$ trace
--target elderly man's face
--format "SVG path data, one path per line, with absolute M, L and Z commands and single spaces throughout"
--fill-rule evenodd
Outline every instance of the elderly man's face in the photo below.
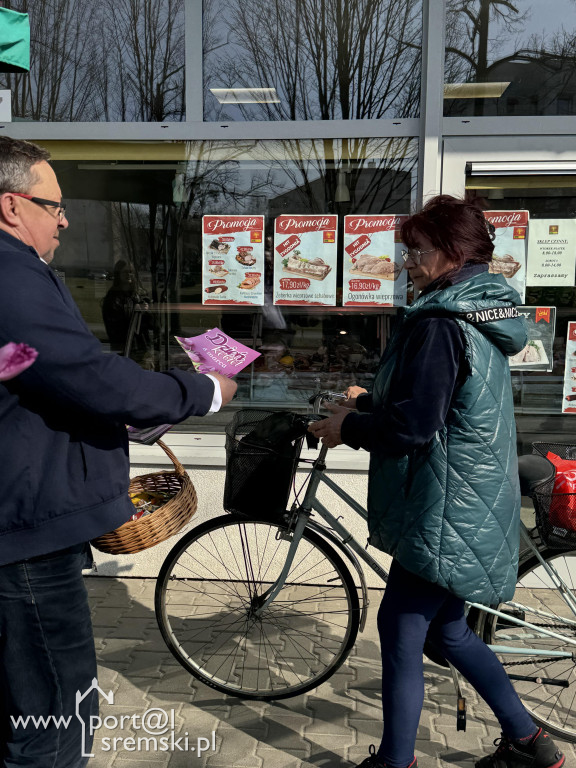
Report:
M 65 217 L 60 221 L 56 208 L 38 204 L 24 198 L 16 198 L 21 218 L 21 226 L 20 233 L 24 242 L 35 248 L 41 258 L 48 263 L 53 260 L 55 249 L 59 246 L 59 231 L 68 227 L 68 222 Z M 30 196 L 58 202 L 62 200 L 62 194 L 55 174 L 51 166 L 43 161 L 34 165 L 33 169 L 40 180 L 27 191 Z

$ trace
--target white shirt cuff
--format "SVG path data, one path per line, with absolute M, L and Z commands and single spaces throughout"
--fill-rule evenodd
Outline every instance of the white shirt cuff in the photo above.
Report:
M 219 381 L 213 376 L 209 374 L 204 374 L 214 382 L 214 393 L 210 409 L 209 410 L 206 415 L 213 413 L 218 412 L 222 406 L 222 398 L 220 386 Z

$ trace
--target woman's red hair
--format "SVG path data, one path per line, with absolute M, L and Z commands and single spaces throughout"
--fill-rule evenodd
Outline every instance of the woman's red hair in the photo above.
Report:
M 466 262 L 477 263 L 487 263 L 491 261 L 494 248 L 493 239 L 493 227 L 488 223 L 480 209 L 472 203 L 447 195 L 439 195 L 429 200 L 421 211 L 409 217 L 401 227 L 402 242 L 409 248 L 419 248 L 414 235 L 419 233 L 427 237 L 435 248 L 442 250 L 458 271 Z

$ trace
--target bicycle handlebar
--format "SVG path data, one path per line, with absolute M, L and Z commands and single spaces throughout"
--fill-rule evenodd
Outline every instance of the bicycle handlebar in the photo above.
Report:
M 316 393 L 309 398 L 309 404 L 313 406 L 313 412 L 315 415 L 319 414 L 320 408 L 324 401 L 346 400 L 347 398 L 345 394 L 340 392 L 322 391 Z

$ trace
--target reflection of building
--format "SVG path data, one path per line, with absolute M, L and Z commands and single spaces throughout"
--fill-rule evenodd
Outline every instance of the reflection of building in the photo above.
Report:
M 532 114 L 549 116 L 574 114 L 576 103 L 576 73 L 572 57 L 550 56 L 519 52 L 518 56 L 496 63 L 488 68 L 486 82 L 509 84 L 499 98 L 468 99 L 446 99 L 448 114 L 466 116 L 481 114 L 485 116 L 502 115 L 510 116 Z

